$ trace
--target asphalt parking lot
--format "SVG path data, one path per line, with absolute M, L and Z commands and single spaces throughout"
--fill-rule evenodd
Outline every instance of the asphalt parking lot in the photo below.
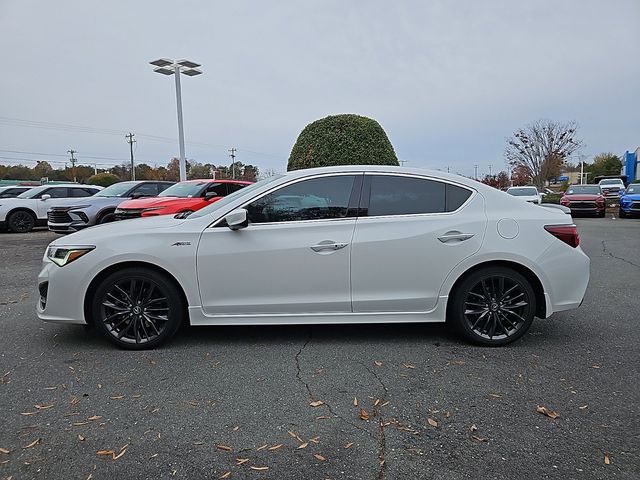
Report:
M 46 243 L 58 237 L 44 230 L 24 235 L 0 234 L 0 478 L 86 479 L 225 478 L 331 479 L 348 478 L 510 479 L 519 478 L 635 479 L 640 475 L 640 361 L 640 219 L 576 219 L 584 249 L 591 258 L 591 282 L 582 308 L 537 321 L 524 339 L 506 348 L 488 349 L 465 345 L 441 325 L 362 326 L 214 327 L 185 329 L 167 346 L 153 352 L 119 352 L 93 332 L 77 327 L 43 324 L 34 316 L 35 282 Z M 538 405 L 560 415 L 555 419 L 536 411 Z

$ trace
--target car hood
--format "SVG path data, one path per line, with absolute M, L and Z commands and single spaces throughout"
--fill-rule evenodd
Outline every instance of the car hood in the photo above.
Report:
M 626 194 L 622 196 L 621 195 L 621 199 L 637 201 L 638 200 L 640 200 L 640 194 Z
M 119 205 L 119 208 L 132 209 L 139 209 L 171 205 L 178 203 L 183 204 L 188 204 L 202 201 L 202 198 L 198 197 L 189 197 L 185 198 L 181 197 L 151 197 L 153 198 L 148 198 L 129 200 L 124 202 Z
M 573 195 L 566 195 L 562 198 L 569 200 L 570 201 L 592 201 L 597 199 L 602 196 L 601 195 L 591 194 L 577 194 Z
M 122 236 L 124 234 L 128 235 L 147 234 L 154 230 L 175 228 L 185 222 L 185 219 L 176 219 L 171 215 L 133 219 L 103 224 L 84 229 L 66 236 L 53 242 L 53 244 L 62 245 L 92 245 L 107 242 L 109 238 Z
M 89 197 L 77 198 L 73 198 L 65 199 L 60 202 L 56 202 L 55 208 L 63 207 L 81 206 L 85 205 L 94 206 L 117 205 L 128 199 L 128 197 L 124 198 L 120 197 L 99 197 L 91 196 Z

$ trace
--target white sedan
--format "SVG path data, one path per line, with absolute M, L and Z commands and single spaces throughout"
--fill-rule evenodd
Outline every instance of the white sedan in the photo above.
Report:
M 481 345 L 498 346 L 516 340 L 528 330 L 535 316 L 542 318 L 581 305 L 589 277 L 589 259 L 581 250 L 575 224 L 562 212 L 529 205 L 505 193 L 469 179 L 440 172 L 396 167 L 346 166 L 288 172 L 251 185 L 187 217 L 179 215 L 130 220 L 97 226 L 51 242 L 45 254 L 38 282 L 37 314 L 44 321 L 95 325 L 114 345 L 132 349 L 152 348 L 169 339 L 183 322 L 193 325 L 244 325 L 421 322 L 450 322 L 465 338 Z

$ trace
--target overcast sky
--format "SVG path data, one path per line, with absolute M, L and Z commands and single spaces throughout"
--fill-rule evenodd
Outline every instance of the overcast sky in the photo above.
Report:
M 0 50 L 4 65 L 0 91 L 0 163 L 19 162 L 16 158 L 62 161 L 71 147 L 84 162 L 119 163 L 129 158 L 124 133 L 137 133 L 136 161 L 162 165 L 178 153 L 174 78 L 155 74 L 148 62 L 159 57 L 186 58 L 202 64 L 203 76 L 182 78 L 187 158 L 204 163 L 228 164 L 227 148 L 236 147 L 240 161 L 283 172 L 294 140 L 307 123 L 330 114 L 357 113 L 377 119 L 386 131 L 399 157 L 409 166 L 439 168 L 472 176 L 474 164 L 480 164 L 480 173 L 504 168 L 504 140 L 517 128 L 540 118 L 578 122 L 586 156 L 609 150 L 619 155 L 640 145 L 640 0 L 422 1 L 205 1 L 56 1 L 0 0 Z M 42 152 L 47 156 L 14 152 Z

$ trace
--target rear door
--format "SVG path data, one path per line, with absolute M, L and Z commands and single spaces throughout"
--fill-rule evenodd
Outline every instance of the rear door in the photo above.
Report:
M 55 205 L 57 200 L 64 198 L 68 198 L 70 195 L 69 188 L 65 187 L 52 187 L 43 191 L 38 197 L 38 201 L 36 204 L 37 215 L 39 219 L 47 219 L 47 212 L 51 206 Z M 51 198 L 43 199 L 41 198 L 45 195 L 49 195 Z
M 420 312 L 432 310 L 436 305 L 440 289 L 447 274 L 462 260 L 478 251 L 482 243 L 487 222 L 482 197 L 468 187 L 419 176 L 375 173 L 366 175 L 362 196 L 363 200 L 352 243 L 351 266 L 352 301 L 354 312 Z

